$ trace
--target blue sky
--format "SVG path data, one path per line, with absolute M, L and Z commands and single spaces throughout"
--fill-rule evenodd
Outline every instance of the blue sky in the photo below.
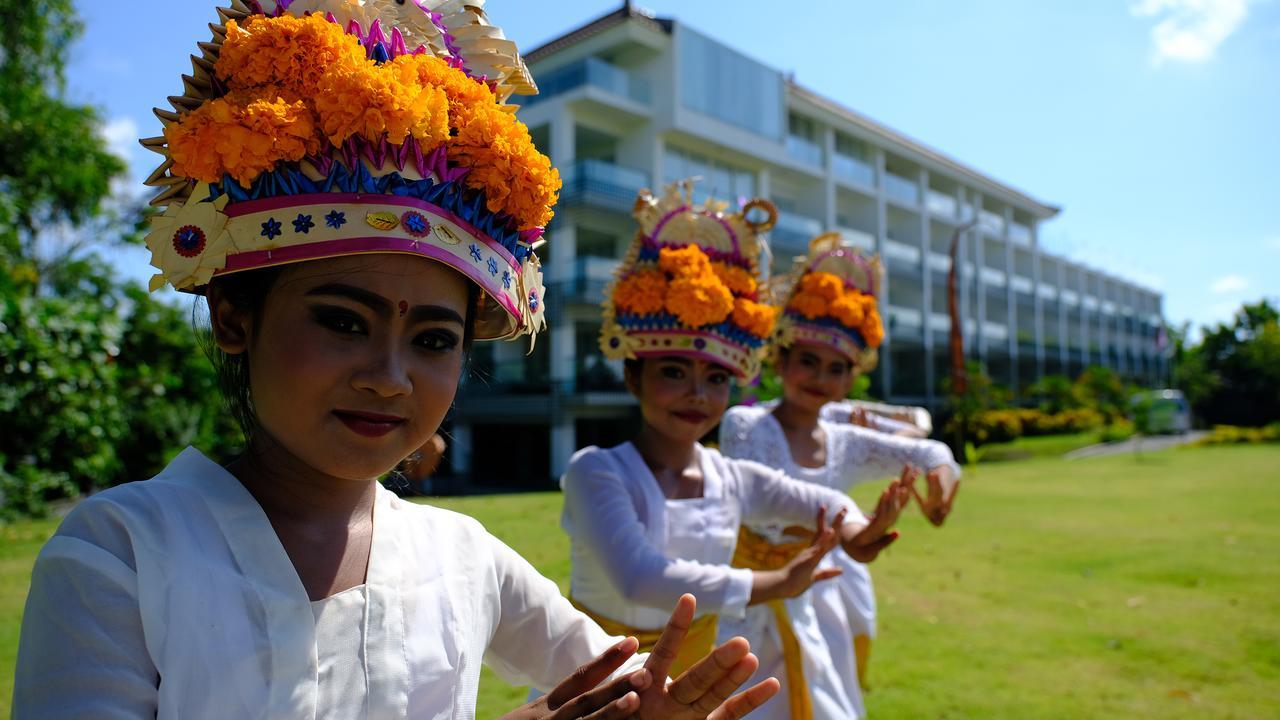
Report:
M 749 0 L 649 0 L 644 7 L 682 21 L 779 69 L 794 72 L 799 82 L 1064 210 L 1041 230 L 1043 247 L 1161 290 L 1168 320 L 1199 325 L 1226 320 L 1243 301 L 1280 297 L 1280 93 L 1280 0 L 966 0 L 839 1 L 784 3 Z M 196 41 L 208 38 L 206 23 L 216 19 L 212 2 L 140 0 L 124 15 L 118 3 L 78 0 L 87 34 L 70 52 L 69 91 L 75 99 L 99 105 L 108 123 L 104 134 L 125 154 L 139 179 L 152 170 L 154 157 L 132 141 L 160 130 L 149 109 L 178 91 Z M 490 17 L 526 51 L 620 5 L 610 0 L 489 0 Z M 148 276 L 145 251 L 120 258 L 140 279 Z

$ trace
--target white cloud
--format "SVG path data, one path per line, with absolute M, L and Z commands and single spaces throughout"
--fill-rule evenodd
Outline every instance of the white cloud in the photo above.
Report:
M 127 162 L 133 157 L 134 150 L 138 148 L 139 126 L 131 117 L 125 116 L 113 119 L 101 128 L 101 134 L 107 142 L 111 152 Z
M 1168 60 L 1190 62 L 1200 62 L 1211 58 L 1219 45 L 1240 27 L 1247 15 L 1249 0 L 1134 0 L 1130 6 L 1130 13 L 1137 17 L 1154 17 L 1159 19 L 1150 31 L 1154 47 L 1154 61 L 1158 63 Z
M 1247 278 L 1239 275 L 1227 275 L 1216 280 L 1211 286 L 1212 292 L 1216 294 L 1224 294 L 1243 291 L 1247 289 L 1250 283 Z

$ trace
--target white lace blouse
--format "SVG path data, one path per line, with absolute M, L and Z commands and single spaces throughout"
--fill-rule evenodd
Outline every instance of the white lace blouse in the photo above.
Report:
M 772 414 L 775 402 L 751 406 L 736 406 L 726 411 L 720 427 L 721 452 L 730 457 L 749 459 L 782 470 L 785 474 L 842 491 L 853 485 L 897 475 L 906 464 L 912 464 L 924 471 L 946 464 L 959 477 L 961 471 L 946 445 L 938 441 L 897 436 L 850 424 L 818 420 L 826 436 L 826 462 L 823 468 L 806 468 L 794 460 L 782 428 Z

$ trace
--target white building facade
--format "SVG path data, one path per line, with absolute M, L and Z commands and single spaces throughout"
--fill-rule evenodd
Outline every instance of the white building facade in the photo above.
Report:
M 542 257 L 549 293 L 549 330 L 529 355 L 520 342 L 477 345 L 452 421 L 451 467 L 458 476 L 505 487 L 544 486 L 562 472 L 575 448 L 618 443 L 634 431 L 638 412 L 621 383 L 621 368 L 603 359 L 596 345 L 603 291 L 636 229 L 630 214 L 637 190 L 692 176 L 702 177 L 697 191 L 726 200 L 766 196 L 780 208 L 779 222 L 769 237 L 777 269 L 785 269 L 821 231 L 838 230 L 850 243 L 880 254 L 887 269 L 883 310 L 887 335 L 873 379 L 872 394 L 899 403 L 938 407 L 947 367 L 949 245 L 956 230 L 976 218 L 977 225 L 960 235 L 960 301 L 967 355 L 984 363 L 994 381 L 1018 391 L 1046 374 L 1077 375 L 1086 365 L 1104 365 L 1135 381 L 1157 385 L 1168 373 L 1160 347 L 1162 295 L 1110 274 L 1040 251 L 1037 229 L 1059 211 L 791 81 L 780 73 L 675 21 L 650 17 L 627 5 L 525 55 L 542 93 L 526 100 L 519 114 L 564 176 L 564 188 Z

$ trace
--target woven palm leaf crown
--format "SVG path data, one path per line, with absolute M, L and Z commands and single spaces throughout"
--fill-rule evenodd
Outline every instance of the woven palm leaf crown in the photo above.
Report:
M 786 348 L 801 342 L 827 346 L 843 354 L 862 372 L 873 369 L 877 361 L 877 348 L 883 343 L 884 331 L 877 300 L 882 285 L 883 269 L 878 256 L 865 256 L 860 250 L 843 245 L 839 233 L 827 233 L 814 238 L 810 243 L 808 255 L 797 259 L 792 271 L 774 280 L 769 289 L 775 304 L 782 311 L 773 340 L 776 346 Z
M 606 357 L 618 359 L 673 355 L 702 358 L 726 366 L 745 382 L 757 374 L 764 345 L 772 333 L 777 310 L 760 301 L 760 258 L 765 245 L 761 234 L 773 226 L 777 210 L 766 200 L 752 200 L 737 212 L 727 212 L 728 205 L 710 200 L 700 204 L 692 201 L 692 182 L 686 181 L 668 186 L 662 197 L 641 189 L 633 211 L 640 228 L 606 295 L 600 346 Z
M 214 276 L 308 260 L 364 253 L 397 253 L 425 257 L 450 265 L 484 290 L 475 328 L 477 340 L 536 333 L 544 323 L 542 274 L 535 253 L 560 189 L 560 178 L 505 102 L 513 93 L 534 94 L 537 90 L 513 43 L 487 21 L 481 0 L 235 0 L 221 9 L 209 42 L 200 43 L 182 95 L 169 98 L 172 109 L 156 109 L 165 133 L 141 142 L 164 158 L 146 183 L 161 190 L 152 202 L 166 210 L 154 219 L 147 241 L 157 273 L 150 285 L 199 292 Z

